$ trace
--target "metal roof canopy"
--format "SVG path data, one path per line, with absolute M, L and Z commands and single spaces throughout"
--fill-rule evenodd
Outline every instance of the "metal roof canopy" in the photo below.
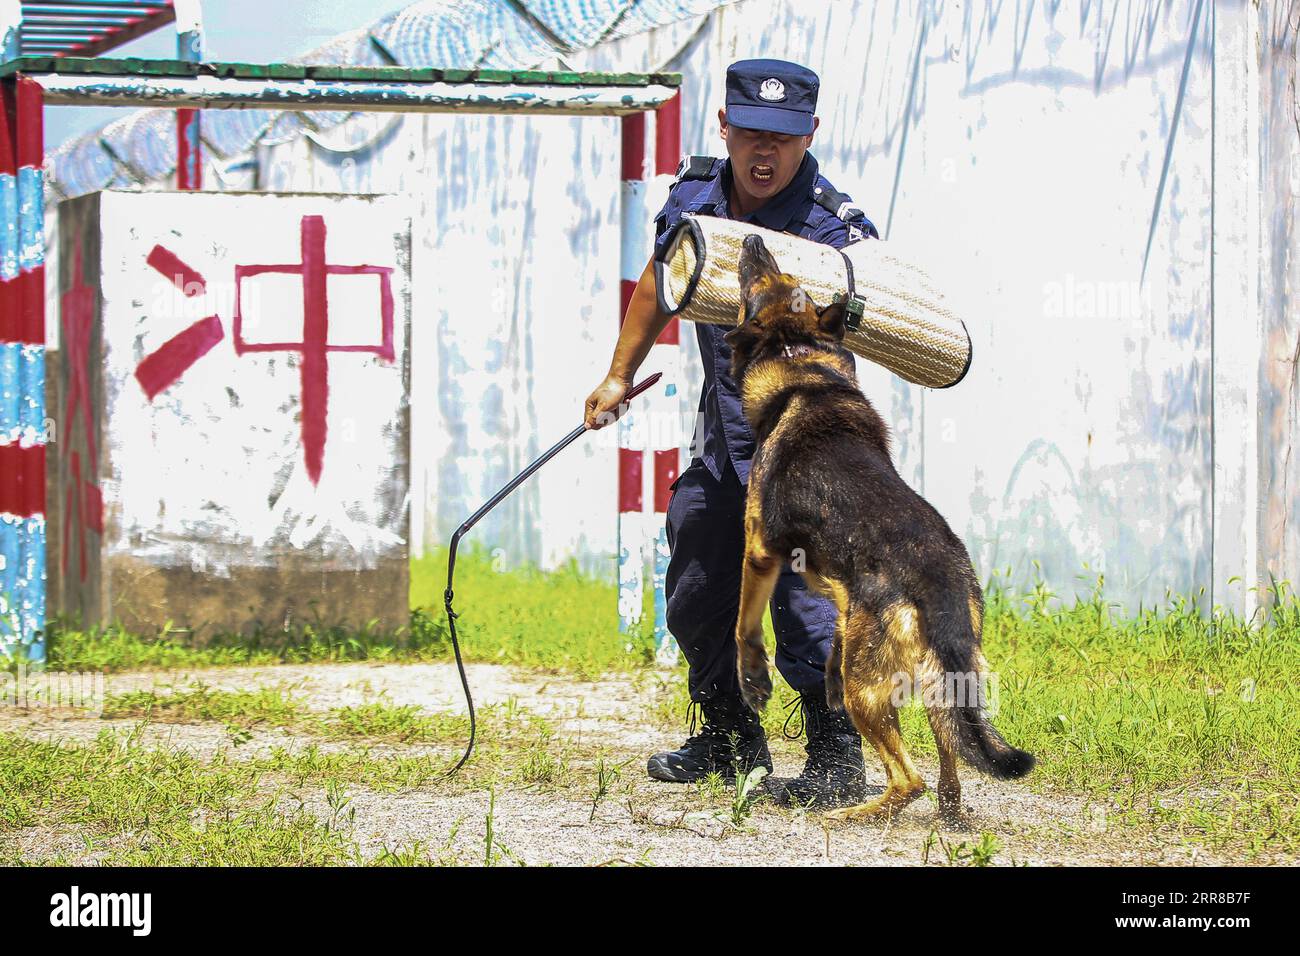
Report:
M 259 109 L 430 112 L 534 113 L 580 115 L 623 115 L 653 109 L 675 96 L 681 83 L 681 73 L 614 73 L 513 71 L 286 64 L 257 64 L 125 58 L 21 57 L 0 65 L 0 78 L 21 74 L 40 84 L 46 105 L 165 106 L 211 109 Z
M 120 46 L 176 21 L 173 0 L 21 0 L 22 23 L 19 52 L 24 56 L 45 54 L 83 56 L 94 56 Z

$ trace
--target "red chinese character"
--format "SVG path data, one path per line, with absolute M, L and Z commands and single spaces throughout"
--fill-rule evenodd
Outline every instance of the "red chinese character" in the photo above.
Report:
M 301 221 L 301 262 L 296 264 L 265 264 L 235 266 L 236 300 L 232 331 L 236 354 L 263 351 L 298 351 L 301 355 L 301 431 L 308 474 L 313 484 L 318 483 L 322 468 L 326 433 L 328 394 L 328 352 L 370 352 L 391 363 L 395 358 L 391 267 L 327 264 L 325 257 L 325 224 L 322 216 L 304 216 Z M 241 304 L 243 278 L 264 274 L 290 274 L 302 276 L 304 307 L 303 337 L 301 342 L 249 343 L 244 338 Z M 328 275 L 378 275 L 380 282 L 381 342 L 375 345 L 328 345 Z M 174 382 L 225 336 L 219 318 L 210 315 L 174 337 L 145 359 L 136 370 L 136 376 L 150 399 Z M 148 263 L 171 278 L 188 295 L 197 295 L 205 289 L 203 278 L 162 247 L 154 247 Z
M 332 351 L 369 352 L 391 362 L 395 357 L 393 341 L 393 300 L 390 267 L 333 265 L 325 262 L 325 224 L 322 216 L 304 216 L 301 223 L 301 264 L 235 266 L 236 302 L 234 320 L 234 344 L 237 355 L 252 351 L 299 351 L 301 355 L 301 431 L 308 474 L 314 484 L 318 482 L 322 467 L 325 441 L 328 388 L 327 353 Z M 303 340 L 299 342 L 251 343 L 245 341 L 242 332 L 241 297 L 243 278 L 263 274 L 293 274 L 302 276 L 304 304 Z M 329 274 L 379 275 L 381 304 L 381 343 L 377 345 L 328 345 L 328 311 L 327 278 Z

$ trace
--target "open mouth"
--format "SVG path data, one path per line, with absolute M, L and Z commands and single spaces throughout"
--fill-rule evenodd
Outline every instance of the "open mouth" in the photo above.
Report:
M 769 185 L 773 181 L 774 175 L 774 169 L 770 165 L 762 164 L 758 164 L 751 167 L 750 173 L 751 179 L 756 185 L 763 186 Z

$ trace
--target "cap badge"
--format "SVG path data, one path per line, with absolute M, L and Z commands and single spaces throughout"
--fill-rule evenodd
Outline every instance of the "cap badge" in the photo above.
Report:
M 785 88 L 783 83 L 777 78 L 768 78 L 761 83 L 757 96 L 767 101 L 781 101 L 785 99 Z

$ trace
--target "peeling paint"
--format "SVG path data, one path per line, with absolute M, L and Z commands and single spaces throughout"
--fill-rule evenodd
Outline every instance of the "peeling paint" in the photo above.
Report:
M 821 72 L 820 125 L 812 149 L 828 178 L 880 224 L 889 214 L 894 234 L 924 247 L 972 320 L 975 360 L 967 380 L 950 392 L 927 392 L 859 362 L 863 388 L 892 426 L 897 466 L 967 540 L 982 577 L 1009 566 L 1023 586 L 1037 575 L 1067 599 L 1104 572 L 1109 597 L 1130 611 L 1211 585 L 1214 571 L 1212 212 L 1215 178 L 1208 8 L 1194 0 L 1157 4 L 1023 5 L 1013 17 L 995 3 L 808 5 L 785 0 L 749 0 L 705 19 L 675 62 L 684 71 L 683 144 L 686 152 L 719 154 L 716 122 L 725 65 L 735 49 L 807 62 Z M 493 116 L 432 115 L 408 124 L 347 167 L 318 145 L 295 139 L 259 152 L 258 182 L 265 188 L 369 189 L 405 192 L 415 221 L 414 452 L 413 496 L 416 546 L 434 546 L 523 465 L 548 433 L 563 433 L 609 363 L 618 298 L 619 140 L 616 124 Z M 1295 26 L 1260 3 L 1260 305 L 1258 481 L 1248 513 L 1260 521 L 1258 565 L 1269 574 L 1300 580 L 1300 456 L 1294 453 L 1300 396 L 1293 364 L 1300 332 L 1296 227 L 1300 142 L 1295 123 Z M 475 529 L 513 563 L 578 561 L 583 568 L 616 577 L 616 454 L 610 430 L 583 439 Z M 586 50 L 583 63 L 654 67 L 665 44 L 677 50 L 684 35 L 666 27 L 637 40 Z M 683 416 L 694 415 L 702 377 L 697 350 L 686 345 L 679 398 Z M 347 121 L 361 135 L 378 121 L 361 115 Z M 1217 316 L 1230 332 L 1240 315 Z
M 350 81 L 336 82 L 307 79 L 276 79 L 212 76 L 184 77 L 140 77 L 34 73 L 34 77 L 44 86 L 47 105 L 170 106 L 207 109 L 286 109 L 305 106 L 313 110 L 526 113 L 616 115 L 652 108 L 676 95 L 676 89 L 663 85 L 591 87 L 430 82 L 420 83 Z
M 297 575 L 352 574 L 351 584 L 339 582 L 329 600 L 356 605 L 345 619 L 404 623 L 408 524 L 409 222 L 404 204 L 391 198 L 246 194 L 105 192 L 64 203 L 61 234 L 65 288 L 81 279 L 100 293 L 89 339 L 75 350 L 65 311 L 63 394 L 79 380 L 90 393 L 92 433 L 75 417 L 63 439 L 55 503 L 96 493 L 103 503 L 103 525 L 88 529 L 79 508 L 63 509 L 63 550 L 50 564 L 61 573 L 65 608 L 100 620 L 128 613 L 145 622 L 202 620 L 214 627 L 247 627 L 248 609 L 236 606 L 229 614 L 184 599 L 183 589 L 168 589 L 165 607 L 152 606 L 157 582 L 184 575 L 213 602 L 217 580 L 227 582 L 229 604 L 298 601 L 303 595 L 260 590 L 292 568 Z M 140 372 L 184 333 L 200 326 L 216 332 L 203 349 L 177 351 L 178 363 L 146 390 Z M 319 362 L 318 457 L 311 455 L 310 363 Z M 86 264 L 83 278 L 69 275 L 79 244 Z M 71 453 L 91 464 L 82 490 Z M 394 313 L 390 324 L 382 316 L 390 277 Z M 322 243 L 320 261 L 312 258 L 309 225 Z M 279 264 L 236 281 L 239 268 Z M 280 611 L 263 607 L 261 621 L 279 624 Z M 80 377 L 71 363 L 80 357 L 91 369 Z M 103 436 L 97 462 L 89 434 Z M 79 567 L 82 546 L 88 558 L 84 575 Z M 308 341 L 319 334 L 318 352 Z

